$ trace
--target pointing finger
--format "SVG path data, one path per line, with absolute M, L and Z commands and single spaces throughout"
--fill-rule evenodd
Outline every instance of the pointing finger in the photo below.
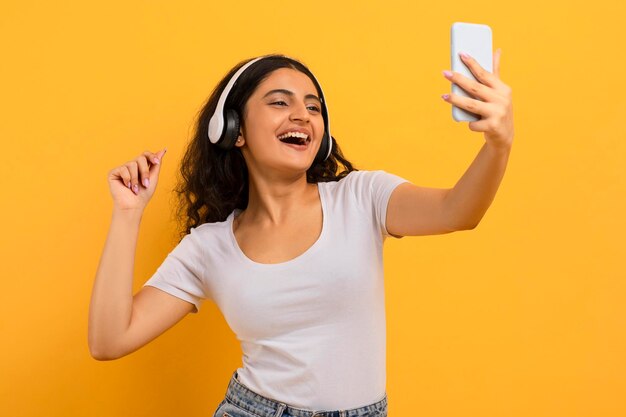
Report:
M 488 71 L 480 65 L 476 59 L 466 54 L 460 53 L 461 58 L 463 62 L 470 70 L 477 80 L 477 81 L 490 87 L 498 89 L 502 84 L 499 79 L 495 74 Z

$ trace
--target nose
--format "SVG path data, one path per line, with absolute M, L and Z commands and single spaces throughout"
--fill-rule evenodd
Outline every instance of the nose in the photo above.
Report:
M 298 103 L 300 104 L 294 104 L 292 107 L 292 111 L 290 115 L 290 119 L 293 120 L 300 120 L 308 122 L 310 119 L 310 115 L 307 108 L 307 104 L 303 103 Z

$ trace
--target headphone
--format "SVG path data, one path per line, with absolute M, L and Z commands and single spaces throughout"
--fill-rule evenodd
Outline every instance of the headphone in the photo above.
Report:
M 220 96 L 215 111 L 210 119 L 208 130 L 208 135 L 210 142 L 222 149 L 227 151 L 233 148 L 239 135 L 240 122 L 239 116 L 235 110 L 231 109 L 224 109 L 225 102 L 230 92 L 236 83 L 239 77 L 243 74 L 246 69 L 259 60 L 270 57 L 276 57 L 276 55 L 266 55 L 252 59 L 240 68 L 232 77 L 227 84 Z M 330 136 L 328 110 L 321 86 L 313 74 L 311 74 L 321 94 L 320 100 L 322 104 L 322 113 L 324 120 L 325 130 L 320 147 L 316 156 L 314 162 L 321 162 L 326 160 L 330 156 L 332 149 L 332 137 Z M 287 58 L 297 62 L 296 60 L 286 57 Z

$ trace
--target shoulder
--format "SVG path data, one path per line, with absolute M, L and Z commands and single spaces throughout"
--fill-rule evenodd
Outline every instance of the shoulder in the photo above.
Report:
M 374 171 L 370 170 L 355 170 L 351 171 L 343 177 L 337 180 L 333 181 L 324 182 L 320 183 L 328 187 L 352 187 L 356 184 L 362 183 L 371 180 L 372 177 L 383 171 L 379 170 Z
M 391 177 L 397 177 L 397 176 L 386 171 L 381 169 L 377 170 L 356 170 L 349 173 L 343 178 L 337 182 L 345 181 L 346 183 L 363 182 L 373 182 L 387 179 Z
M 352 171 L 335 183 L 337 187 L 343 188 L 358 198 L 365 194 L 374 194 L 389 188 L 395 188 L 395 186 L 403 182 L 407 182 L 407 180 L 394 174 L 392 174 L 384 170 L 381 169 L 377 170 L 359 170 Z
M 179 244 L 183 244 L 189 246 L 206 246 L 207 242 L 211 242 L 216 240 L 223 239 L 228 231 L 230 215 L 226 220 L 219 222 L 204 223 L 198 226 L 191 228 L 189 232 L 181 240 Z

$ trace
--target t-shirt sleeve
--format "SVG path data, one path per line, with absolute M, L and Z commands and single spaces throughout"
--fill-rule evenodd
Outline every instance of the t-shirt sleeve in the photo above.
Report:
M 394 189 L 402 183 L 409 181 L 399 176 L 387 172 L 383 170 L 367 171 L 363 170 L 351 172 L 352 180 L 352 189 L 359 204 L 363 205 L 366 210 L 372 214 L 373 219 L 383 238 L 393 236 L 387 231 L 386 224 L 386 217 L 389 199 Z
M 181 299 L 194 304 L 194 308 L 191 313 L 197 313 L 204 299 L 208 298 L 206 288 L 204 284 L 204 276 L 205 270 L 203 261 L 206 259 L 203 253 L 203 248 L 199 237 L 199 233 L 194 227 L 190 231 L 167 256 L 150 279 L 143 285 L 155 287 Z

